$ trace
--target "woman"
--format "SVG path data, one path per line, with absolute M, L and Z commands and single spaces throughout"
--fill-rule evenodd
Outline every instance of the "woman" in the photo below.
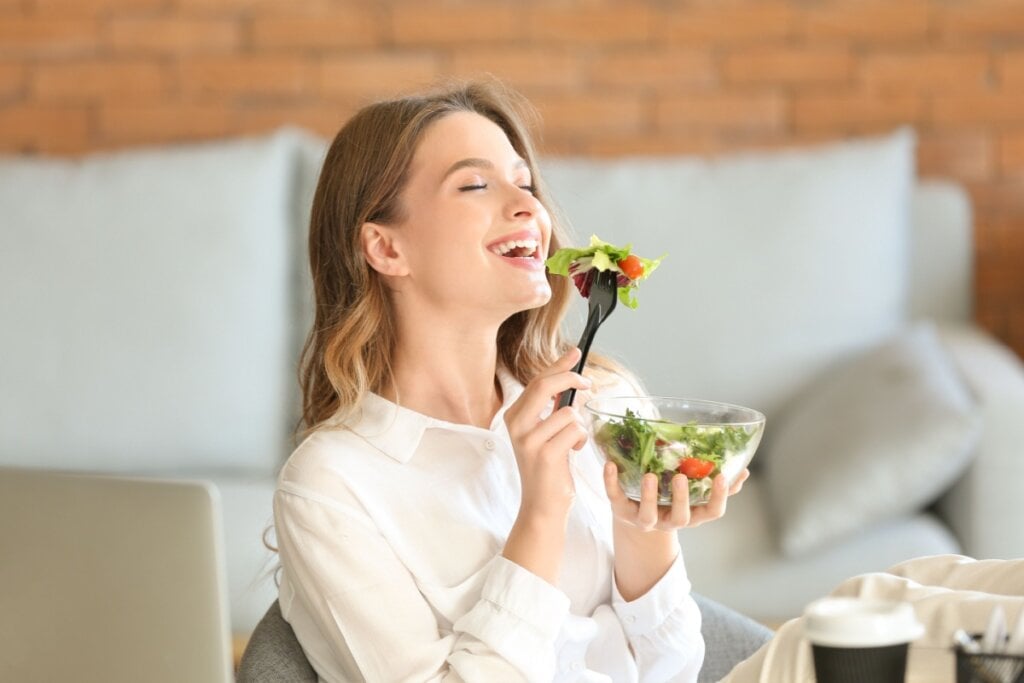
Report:
M 721 516 L 729 491 L 717 480 L 710 505 L 690 508 L 681 474 L 672 507 L 657 507 L 653 474 L 639 504 L 623 496 L 612 465 L 602 469 L 576 408 L 553 411 L 553 397 L 575 387 L 579 406 L 591 388 L 636 391 L 605 362 L 592 379 L 572 372 L 580 352 L 562 339 L 558 326 L 573 293 L 566 278 L 546 276 L 543 259 L 562 244 L 561 228 L 553 224 L 540 183 L 520 99 L 495 84 L 473 84 L 448 91 L 374 104 L 357 113 L 339 132 L 326 156 L 314 200 L 309 244 L 317 311 L 301 368 L 306 438 L 283 467 L 273 506 L 282 567 L 279 602 L 309 659 L 323 680 L 414 681 L 695 680 L 703 655 L 699 613 L 691 598 L 675 530 Z

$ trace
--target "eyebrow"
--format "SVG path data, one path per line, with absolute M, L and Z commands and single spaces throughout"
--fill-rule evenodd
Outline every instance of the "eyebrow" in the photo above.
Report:
M 443 179 L 447 178 L 452 174 L 461 169 L 469 167 L 476 168 L 481 168 L 490 170 L 494 169 L 494 165 L 491 161 L 481 158 L 467 158 L 454 162 L 444 174 Z M 529 167 L 525 160 L 519 159 L 514 165 L 516 169 Z

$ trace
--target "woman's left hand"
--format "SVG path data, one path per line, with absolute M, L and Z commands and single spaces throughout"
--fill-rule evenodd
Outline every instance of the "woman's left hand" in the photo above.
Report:
M 604 469 L 604 480 L 615 520 L 642 531 L 660 530 L 667 531 L 696 526 L 719 518 L 725 513 L 728 497 L 740 491 L 750 472 L 745 468 L 728 489 L 724 477 L 719 474 L 713 481 L 710 500 L 704 505 L 689 505 L 688 481 L 685 475 L 677 473 L 672 480 L 673 501 L 670 506 L 658 506 L 658 477 L 652 473 L 644 475 L 641 488 L 641 500 L 637 502 L 627 497 L 619 484 L 617 468 L 614 463 L 607 462 Z

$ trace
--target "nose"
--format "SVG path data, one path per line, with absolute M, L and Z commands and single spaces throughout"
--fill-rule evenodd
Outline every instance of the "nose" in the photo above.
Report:
M 532 193 L 521 188 L 515 185 L 510 186 L 508 202 L 506 204 L 506 211 L 511 218 L 522 220 L 531 218 L 537 215 L 543 208 L 539 201 Z

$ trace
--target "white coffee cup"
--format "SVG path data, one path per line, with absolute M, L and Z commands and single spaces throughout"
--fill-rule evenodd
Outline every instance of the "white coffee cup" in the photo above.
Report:
M 902 683 L 905 678 L 908 645 L 924 633 L 924 628 L 917 618 L 911 605 L 906 602 L 856 598 L 825 598 L 809 604 L 804 613 L 804 633 L 811 644 L 818 683 L 841 683 L 871 681 L 878 683 Z

